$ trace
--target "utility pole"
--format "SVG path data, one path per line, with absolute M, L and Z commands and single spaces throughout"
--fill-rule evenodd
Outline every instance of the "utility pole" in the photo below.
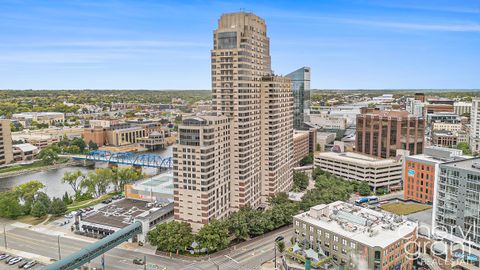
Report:
M 60 240 L 60 235 L 58 235 L 57 238 L 58 254 L 58 257 L 60 261 L 61 259 L 61 255 Z
M 6 227 L 6 226 L 7 225 L 3 224 L 4 239 L 4 245 L 6 250 L 8 248 L 7 243 Z
M 144 264 L 144 270 L 146 270 L 147 266 L 146 257 L 146 255 L 144 255 L 144 262 L 143 260 Z
M 277 242 L 275 242 L 274 245 L 274 269 L 276 270 L 277 268 L 277 253 L 276 255 L 277 247 Z

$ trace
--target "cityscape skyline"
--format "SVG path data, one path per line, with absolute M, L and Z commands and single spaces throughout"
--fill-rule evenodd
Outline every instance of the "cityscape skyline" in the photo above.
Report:
M 468 89 L 479 88 L 475 71 L 479 70 L 480 56 L 476 52 L 480 44 L 478 19 L 479 7 L 475 1 L 424 1 L 420 4 L 410 1 L 394 2 L 388 1 L 325 1 L 321 3 L 295 4 L 279 1 L 275 5 L 265 2 L 222 2 L 207 4 L 187 1 L 181 4 L 172 2 L 135 2 L 131 1 L 113 2 L 29 2 L 5 1 L 0 4 L 3 19 L 0 23 L 2 38 L 0 68 L 3 89 L 209 89 L 209 55 L 211 28 L 219 14 L 242 10 L 254 12 L 264 18 L 269 26 L 268 31 L 274 44 L 271 49 L 276 74 L 283 75 L 300 66 L 312 67 L 311 89 L 364 89 L 457 88 Z

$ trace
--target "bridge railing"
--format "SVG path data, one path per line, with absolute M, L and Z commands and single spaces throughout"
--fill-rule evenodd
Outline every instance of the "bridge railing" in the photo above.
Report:
M 78 268 L 87 263 L 106 252 L 112 249 L 120 244 L 141 233 L 142 233 L 142 224 L 139 222 L 135 222 L 104 238 L 96 242 L 91 244 L 80 250 L 54 263 L 43 268 L 42 270 L 73 270 Z

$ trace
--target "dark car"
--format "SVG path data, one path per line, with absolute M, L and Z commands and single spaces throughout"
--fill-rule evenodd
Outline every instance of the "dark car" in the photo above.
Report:
M 144 265 L 144 263 L 143 259 L 136 258 L 134 259 L 133 260 L 133 264 L 140 265 Z
M 279 242 L 284 240 L 284 237 L 282 236 L 278 236 L 277 238 L 276 236 L 275 242 Z
M 30 261 L 25 261 L 21 263 L 18 265 L 18 268 L 25 268 L 23 267 L 29 263 L 29 262 Z

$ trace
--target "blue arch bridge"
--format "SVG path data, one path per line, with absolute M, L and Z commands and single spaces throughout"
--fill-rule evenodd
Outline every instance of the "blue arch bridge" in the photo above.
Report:
M 99 162 L 104 162 L 112 164 L 118 164 L 135 166 L 142 167 L 149 167 L 163 169 L 167 169 L 172 168 L 173 164 L 172 157 L 163 157 L 159 155 L 149 153 L 137 154 L 129 152 L 113 152 L 106 150 L 94 150 L 83 156 L 74 156 L 73 159 L 75 160 L 79 160 Z

